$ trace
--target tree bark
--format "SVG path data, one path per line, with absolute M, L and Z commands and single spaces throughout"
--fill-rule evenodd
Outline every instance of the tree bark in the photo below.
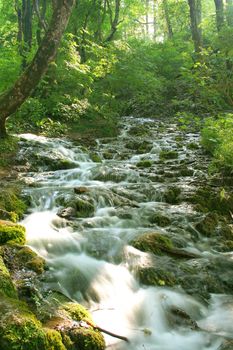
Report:
M 188 0 L 190 10 L 190 14 L 191 26 L 192 37 L 194 44 L 195 51 L 198 55 L 200 53 L 202 45 L 202 39 L 201 20 L 202 15 L 201 6 L 201 0 Z
M 226 0 L 227 5 L 226 12 L 227 24 L 232 27 L 233 27 L 233 0 Z
M 215 4 L 216 12 L 216 24 L 218 32 L 220 32 L 222 28 L 224 25 L 224 9 L 223 0 L 214 0 Z
M 121 0 L 115 0 L 115 10 L 114 19 L 113 17 L 111 7 L 109 3 L 109 1 L 107 1 L 108 8 L 110 13 L 111 31 L 107 38 L 106 37 L 105 42 L 109 42 L 109 41 L 113 40 L 115 34 L 117 30 L 117 28 L 120 22 L 119 18 L 120 16 L 120 10 Z
M 167 27 L 168 37 L 170 40 L 173 36 L 173 31 L 170 18 L 169 9 L 167 0 L 163 0 L 163 7 L 166 23 Z
M 66 28 L 75 0 L 53 0 L 54 10 L 49 28 L 34 58 L 27 68 L 15 83 L 11 89 L 0 96 L 0 137 L 6 136 L 6 128 L 5 123 L 7 118 L 16 111 L 31 94 L 34 90 L 42 77 L 46 72 L 49 64 L 55 57 L 62 35 Z

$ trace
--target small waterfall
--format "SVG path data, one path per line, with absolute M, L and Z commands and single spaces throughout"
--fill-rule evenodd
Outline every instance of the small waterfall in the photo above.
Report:
M 185 244 L 193 251 L 203 254 L 198 243 L 190 240 L 191 235 L 188 228 L 198 215 L 191 206 L 184 202 L 172 205 L 165 203 L 164 194 L 168 187 L 178 185 L 187 191 L 193 190 L 190 177 L 181 177 L 178 184 L 172 182 L 172 176 L 177 162 L 193 156 L 182 147 L 178 151 L 178 157 L 174 162 L 167 160 L 161 164 L 159 156 L 162 149 L 176 150 L 175 137 L 179 136 L 171 124 L 167 133 L 159 133 L 159 123 L 151 119 L 125 118 L 122 132 L 118 139 L 107 143 L 98 142 L 95 150 L 102 158 L 102 163 L 94 163 L 90 158 L 87 151 L 66 141 L 22 134 L 22 154 L 28 150 L 28 145 L 36 149 L 39 156 L 48 157 L 52 155 L 73 163 L 73 168 L 53 171 L 47 169 L 21 175 L 28 186 L 26 193 L 31 199 L 30 212 L 23 222 L 27 230 L 27 243 L 47 260 L 49 268 L 48 288 L 59 290 L 69 297 L 82 303 L 92 311 L 95 322 L 101 327 L 129 338 L 129 344 L 106 335 L 108 349 L 122 350 L 219 350 L 224 336 L 232 338 L 232 299 L 228 296 L 213 296 L 209 306 L 186 294 L 179 285 L 172 288 L 164 286 L 148 286 L 139 283 L 136 272 L 138 264 L 143 264 L 145 260 L 154 263 L 151 254 L 141 252 L 130 245 L 131 241 L 143 233 L 158 231 L 165 234 L 169 231 L 181 246 Z M 182 309 L 199 327 L 195 329 L 187 324 L 177 325 L 170 317 L 171 308 Z M 146 128 L 148 123 L 149 136 L 144 135 L 145 143 L 138 147 L 139 137 L 131 134 L 132 127 Z M 152 215 L 159 214 L 166 214 L 168 228 L 162 227 L 156 222 L 151 220 Z M 146 159 L 153 161 L 153 168 L 137 168 L 137 163 Z M 112 156 L 105 157 L 107 148 L 111 148 Z M 70 217 L 65 217 L 64 208 L 71 211 Z M 176 230 L 184 233 L 182 237 L 177 237 Z M 190 139 L 197 141 L 199 136 L 195 134 Z M 140 148 L 140 154 L 137 154 L 136 147 Z M 164 182 L 166 175 L 169 180 Z M 71 214 L 75 207 L 76 212 Z

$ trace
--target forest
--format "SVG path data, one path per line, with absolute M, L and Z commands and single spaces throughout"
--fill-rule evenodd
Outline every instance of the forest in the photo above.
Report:
M 0 350 L 233 350 L 233 132 L 233 0 L 0 0 L 0 294 Z

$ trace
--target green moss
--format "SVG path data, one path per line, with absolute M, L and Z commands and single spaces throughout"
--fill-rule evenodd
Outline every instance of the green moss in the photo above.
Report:
M 165 202 L 169 203 L 170 204 L 175 204 L 179 203 L 180 199 L 181 189 L 177 187 L 173 186 L 171 186 L 166 189 L 164 193 L 164 198 Z
M 155 267 L 157 268 L 152 267 L 148 267 L 144 268 L 142 266 L 137 272 L 137 276 L 140 282 L 146 285 L 163 286 L 173 286 L 176 284 L 176 280 L 173 274 L 167 270 L 160 267 Z
M 9 212 L 5 210 L 1 209 L 0 210 L 0 220 L 6 220 L 11 221 L 15 223 L 16 223 L 18 219 L 18 215 L 14 212 Z
M 104 350 L 105 348 L 105 342 L 102 334 L 99 332 L 90 328 L 75 328 L 77 329 L 72 329 L 69 334 L 69 335 L 71 339 L 74 343 L 75 345 L 75 349 L 80 350 Z
M 199 149 L 199 145 L 197 143 L 193 142 L 192 142 L 188 144 L 187 147 L 188 149 L 193 150 Z
M 18 139 L 14 137 L 10 136 L 5 137 L 7 138 L 1 138 L 0 141 L 0 152 L 1 156 L 0 161 L 0 167 L 7 167 L 13 163 L 11 162 L 13 162 L 18 149 Z
M 72 319 L 76 321 L 87 320 L 92 321 L 90 313 L 81 305 L 77 303 L 73 303 L 71 302 L 69 303 L 64 303 L 66 304 L 62 305 L 62 309 L 64 309 Z
M 46 335 L 47 345 L 47 349 L 45 350 L 66 350 L 66 348 L 64 344 L 63 343 L 61 334 L 57 331 L 52 329 L 45 329 Z
M 13 283 L 11 279 L 10 274 L 4 263 L 4 262 L 1 256 L 0 257 L 0 291 L 5 295 L 9 297 L 16 298 L 17 298 L 17 293 Z
M 140 250 L 145 252 L 149 252 L 153 253 L 157 255 L 161 255 L 164 252 L 168 252 L 172 250 L 173 246 L 173 245 L 170 239 L 164 235 L 163 235 L 159 233 L 145 233 L 133 241 L 131 243 L 132 246 Z
M 20 261 L 22 263 L 28 268 L 33 271 L 34 271 L 39 274 L 43 273 L 45 268 L 45 260 L 39 256 L 30 248 L 25 246 L 26 247 L 21 248 L 17 253 L 16 256 Z
M 153 164 L 153 162 L 149 160 L 141 160 L 143 161 L 139 161 L 136 165 L 137 167 L 142 168 L 148 168 L 152 166 Z
M 10 243 L 25 244 L 26 238 L 26 231 L 24 227 L 20 225 L 14 224 L 10 222 L 1 220 L 0 223 L 0 244 Z
M 158 213 L 153 215 L 149 218 L 150 223 L 160 225 L 158 226 L 164 227 L 169 226 L 171 222 L 169 218 L 165 216 Z
M 178 157 L 178 153 L 177 151 L 169 150 L 165 150 L 161 151 L 159 156 L 160 160 L 164 160 L 177 159 Z
M 100 156 L 96 153 L 91 153 L 90 156 L 91 160 L 96 163 L 101 163 L 102 161 Z
M 40 322 L 36 320 L 35 316 L 30 312 L 25 304 L 16 300 L 10 299 L 2 296 L 0 299 L 0 307 L 1 311 L 0 326 L 0 342 L 2 349 L 7 350 L 49 350 L 50 348 L 46 346 L 46 337 Z
M 0 209 L 1 209 L 8 212 L 13 212 L 16 220 L 17 220 L 22 217 L 25 212 L 27 208 L 27 206 L 19 197 L 20 192 L 18 188 L 3 188 L 0 193 Z

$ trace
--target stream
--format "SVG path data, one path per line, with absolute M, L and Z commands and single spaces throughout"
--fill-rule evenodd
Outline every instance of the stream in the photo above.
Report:
M 227 280 L 233 280 L 233 256 L 230 252 L 222 253 L 215 250 L 216 240 L 204 236 L 197 230 L 196 225 L 203 217 L 203 213 L 197 211 L 189 199 L 200 185 L 207 181 L 208 160 L 199 146 L 199 134 L 194 132 L 182 132 L 175 123 L 152 119 L 126 117 L 122 119 L 120 135 L 116 138 L 97 139 L 95 145 L 87 148 L 66 140 L 51 139 L 33 135 L 21 135 L 21 156 L 36 164 L 34 170 L 20 175 L 26 185 L 25 193 L 30 199 L 31 207 L 23 222 L 27 230 L 27 244 L 46 260 L 49 268 L 45 282 L 46 288 L 59 291 L 71 299 L 79 302 L 90 310 L 97 325 L 109 331 L 128 338 L 130 343 L 105 335 L 107 349 L 120 350 L 213 350 L 220 349 L 224 341 L 233 339 L 233 299 L 231 293 L 213 293 L 205 288 L 206 275 L 202 275 L 202 268 L 215 261 L 222 266 L 228 266 L 227 275 L 216 269 L 216 274 Z M 134 242 L 145 233 L 158 233 L 170 239 L 176 248 L 186 252 L 194 259 L 174 257 L 164 253 L 156 255 L 136 248 Z M 150 282 L 149 271 L 156 275 L 157 282 Z M 188 275 L 190 269 L 197 272 Z

